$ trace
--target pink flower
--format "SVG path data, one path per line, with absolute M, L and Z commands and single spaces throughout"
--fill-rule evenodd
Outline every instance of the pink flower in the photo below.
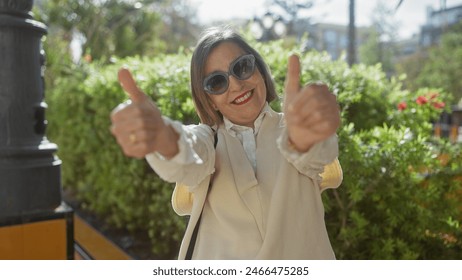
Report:
M 416 103 L 420 105 L 424 105 L 424 104 L 428 103 L 428 99 L 424 96 L 420 96 L 416 99 Z
M 432 106 L 437 109 L 443 109 L 445 107 L 445 103 L 444 102 L 440 102 L 436 101 L 432 103 Z
M 397 107 L 398 107 L 398 110 L 401 111 L 405 110 L 407 107 L 407 103 L 403 101 L 404 102 L 400 102 Z

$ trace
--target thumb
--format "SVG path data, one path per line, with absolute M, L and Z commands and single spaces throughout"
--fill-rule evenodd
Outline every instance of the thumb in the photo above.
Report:
M 288 64 L 287 74 L 285 82 L 285 91 L 286 99 L 291 97 L 290 96 L 299 92 L 300 88 L 300 64 L 299 57 L 294 54 L 289 57 Z
M 140 90 L 136 84 L 136 83 L 132 76 L 130 71 L 126 68 L 121 68 L 118 73 L 118 78 L 119 82 L 124 90 L 132 101 L 136 103 L 141 102 L 147 99 L 148 98 L 146 94 Z

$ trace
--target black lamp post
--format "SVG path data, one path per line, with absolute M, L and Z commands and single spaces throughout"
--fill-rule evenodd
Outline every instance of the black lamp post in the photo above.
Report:
M 61 161 L 54 155 L 58 146 L 49 142 L 45 135 L 46 127 L 45 111 L 47 107 L 44 101 L 44 71 L 45 57 L 40 40 L 48 32 L 45 25 L 33 19 L 31 12 L 34 0 L 0 0 L 0 259 L 73 259 L 73 222 L 71 209 L 62 203 L 60 172 Z
M 44 83 L 43 76 L 45 59 L 41 44 L 41 38 L 47 31 L 44 24 L 32 19 L 30 12 L 33 4 L 33 0 L 0 0 L 0 218 L 25 214 L 45 210 L 53 209 L 61 204 L 60 166 L 61 162 L 54 154 L 58 146 L 49 142 L 45 135 L 46 126 L 45 113 L 46 105 L 44 101 Z

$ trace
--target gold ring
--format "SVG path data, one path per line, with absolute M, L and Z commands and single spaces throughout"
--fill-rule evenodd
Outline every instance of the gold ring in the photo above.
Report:
M 136 135 L 133 133 L 132 132 L 129 136 L 129 139 L 131 143 L 135 143 L 136 141 Z

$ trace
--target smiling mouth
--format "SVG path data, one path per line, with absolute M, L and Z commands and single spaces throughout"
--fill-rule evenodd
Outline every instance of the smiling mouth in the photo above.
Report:
M 253 95 L 254 90 L 249 90 L 251 91 L 248 91 L 239 96 L 230 103 L 237 105 L 242 105 L 246 103 L 250 100 Z

